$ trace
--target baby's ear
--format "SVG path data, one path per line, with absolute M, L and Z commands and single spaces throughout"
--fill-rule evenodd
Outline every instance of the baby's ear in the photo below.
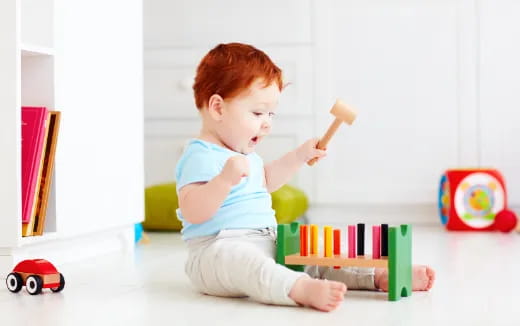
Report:
M 208 112 L 213 119 L 217 121 L 221 121 L 222 120 L 223 112 L 223 106 L 224 102 L 223 98 L 219 95 L 217 94 L 213 94 L 210 98 L 208 102 Z

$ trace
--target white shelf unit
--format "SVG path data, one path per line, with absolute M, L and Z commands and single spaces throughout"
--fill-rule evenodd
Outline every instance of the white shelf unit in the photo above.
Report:
M 55 98 L 54 57 L 52 48 L 37 46 L 21 47 L 20 51 L 21 65 L 21 106 L 28 106 L 45 107 L 50 110 L 55 110 Z M 52 181 L 44 229 L 44 233 L 52 232 L 54 234 L 56 233 L 55 188 L 55 179 L 53 175 Z M 21 239 L 21 244 L 32 243 L 34 240 L 25 237 Z M 45 233 L 42 239 L 49 239 Z
M 55 94 L 54 21 L 54 0 L 20 0 L 18 4 L 19 8 L 20 30 L 16 52 L 20 59 L 20 81 L 18 86 L 20 90 L 20 106 L 30 106 L 45 107 L 50 110 L 55 110 Z M 46 217 L 44 236 L 18 238 L 18 246 L 40 242 L 56 238 L 56 229 L 55 192 L 52 188 L 48 201 L 48 207 Z M 18 133 L 16 142 L 21 145 L 21 133 Z M 55 187 L 54 177 L 51 188 Z
M 51 48 L 47 47 L 37 46 L 30 44 L 21 44 L 20 47 L 21 51 L 21 55 L 22 57 L 41 56 L 53 56 L 55 51 Z
M 31 258 L 46 258 L 58 264 L 112 251 L 133 248 L 134 224 L 143 220 L 144 213 L 143 124 L 142 101 L 142 10 L 141 0 L 119 1 L 110 4 L 85 2 L 77 0 L 2 0 L 0 6 L 0 121 L 0 278 L 5 278 L 7 272 L 20 260 Z M 21 106 L 42 106 L 62 112 L 53 177 L 43 236 L 21 237 Z M 124 59 L 116 60 L 104 49 L 108 44 L 115 53 L 125 53 Z M 125 124 L 119 127 L 117 123 L 124 114 Z M 86 126 L 93 126 L 91 135 L 86 132 Z M 112 24 L 115 14 L 119 17 L 117 25 Z M 112 85 L 119 85 L 110 92 L 105 92 Z M 92 28 L 92 20 L 95 15 L 96 25 Z M 104 112 L 98 118 L 94 112 Z M 116 37 L 122 38 L 114 43 Z

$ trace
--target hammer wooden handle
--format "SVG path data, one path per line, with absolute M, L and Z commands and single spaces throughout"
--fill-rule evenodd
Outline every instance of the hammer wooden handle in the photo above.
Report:
M 324 150 L 327 146 L 332 137 L 339 127 L 343 122 L 340 118 L 336 118 L 330 126 L 324 136 L 320 140 L 315 148 Z M 309 161 L 306 163 L 310 166 L 311 166 L 317 162 L 318 158 L 314 158 Z

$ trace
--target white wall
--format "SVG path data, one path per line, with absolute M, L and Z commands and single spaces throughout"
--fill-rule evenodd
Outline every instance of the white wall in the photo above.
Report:
M 184 141 L 197 133 L 199 125 L 190 85 L 197 63 L 208 50 L 218 43 L 233 41 L 248 42 L 266 51 L 285 72 L 292 85 L 284 94 L 272 135 L 259 150 L 266 160 L 272 159 L 308 138 L 322 135 L 332 118 L 328 112 L 337 96 L 359 109 L 359 116 L 354 125 L 341 128 L 329 147 L 329 157 L 313 168 L 305 167 L 293 182 L 308 192 L 313 203 L 334 204 L 436 204 L 439 177 L 446 168 L 464 166 L 496 166 L 506 175 L 512 204 L 520 206 L 520 137 L 515 137 L 515 127 L 520 120 L 518 92 L 520 71 L 519 15 L 520 5 L 511 0 L 431 0 L 265 1 L 261 2 L 229 1 L 179 1 L 153 0 L 144 2 L 146 185 L 173 180 L 174 167 Z
M 456 6 L 453 1 L 420 1 L 406 3 L 391 1 L 335 1 L 331 3 L 330 15 L 332 39 L 326 51 L 331 54 L 328 67 L 331 71 L 327 94 L 322 98 L 341 96 L 360 110 L 359 118 L 351 128 L 345 128 L 334 141 L 329 160 L 324 161 L 318 172 L 317 201 L 329 203 L 414 202 L 428 202 L 435 198 L 435 188 L 439 174 L 444 167 L 457 165 L 458 98 Z M 318 114 L 319 131 L 325 129 L 330 120 L 330 116 Z
M 512 205 L 519 207 L 520 201 L 520 62 L 520 2 L 512 0 L 493 1 L 489 0 L 480 2 L 480 15 L 481 21 L 480 28 L 478 80 L 479 93 L 478 100 L 480 116 L 479 121 L 479 136 L 480 150 L 479 154 L 480 164 L 497 167 L 507 176 L 509 199 Z

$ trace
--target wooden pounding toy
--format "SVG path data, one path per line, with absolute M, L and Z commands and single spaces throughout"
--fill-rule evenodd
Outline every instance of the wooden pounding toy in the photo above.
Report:
M 335 118 L 325 134 L 319 141 L 316 148 L 324 150 L 327 146 L 332 137 L 342 123 L 346 123 L 350 126 L 356 118 L 357 114 L 357 110 L 345 104 L 342 100 L 338 99 L 330 111 L 330 112 Z M 317 160 L 317 158 L 312 158 L 307 164 L 311 167 Z
M 324 246 L 321 252 L 317 251 L 318 232 L 308 232 L 309 228 L 305 225 L 300 225 L 297 221 L 290 224 L 279 224 L 277 228 L 277 242 L 276 262 L 296 271 L 303 271 L 305 265 L 344 267 L 351 266 L 384 268 L 388 269 L 388 301 L 396 301 L 403 297 L 412 296 L 412 257 L 411 250 L 412 244 L 411 225 L 402 225 L 388 228 L 386 224 L 372 228 L 373 232 L 372 236 L 374 245 L 372 255 L 366 255 L 363 250 L 360 255 L 356 254 L 356 225 L 348 225 L 348 254 L 341 253 L 340 236 L 332 237 L 333 232 L 330 226 L 324 226 Z M 316 230 L 317 225 L 311 225 L 311 229 Z M 358 233 L 357 236 L 364 239 L 364 235 Z M 340 230 L 334 230 L 334 234 L 339 234 Z M 310 243 L 311 251 L 307 250 Z M 364 224 L 358 224 L 363 225 L 362 230 L 364 234 Z M 388 252 L 388 256 L 382 254 Z

